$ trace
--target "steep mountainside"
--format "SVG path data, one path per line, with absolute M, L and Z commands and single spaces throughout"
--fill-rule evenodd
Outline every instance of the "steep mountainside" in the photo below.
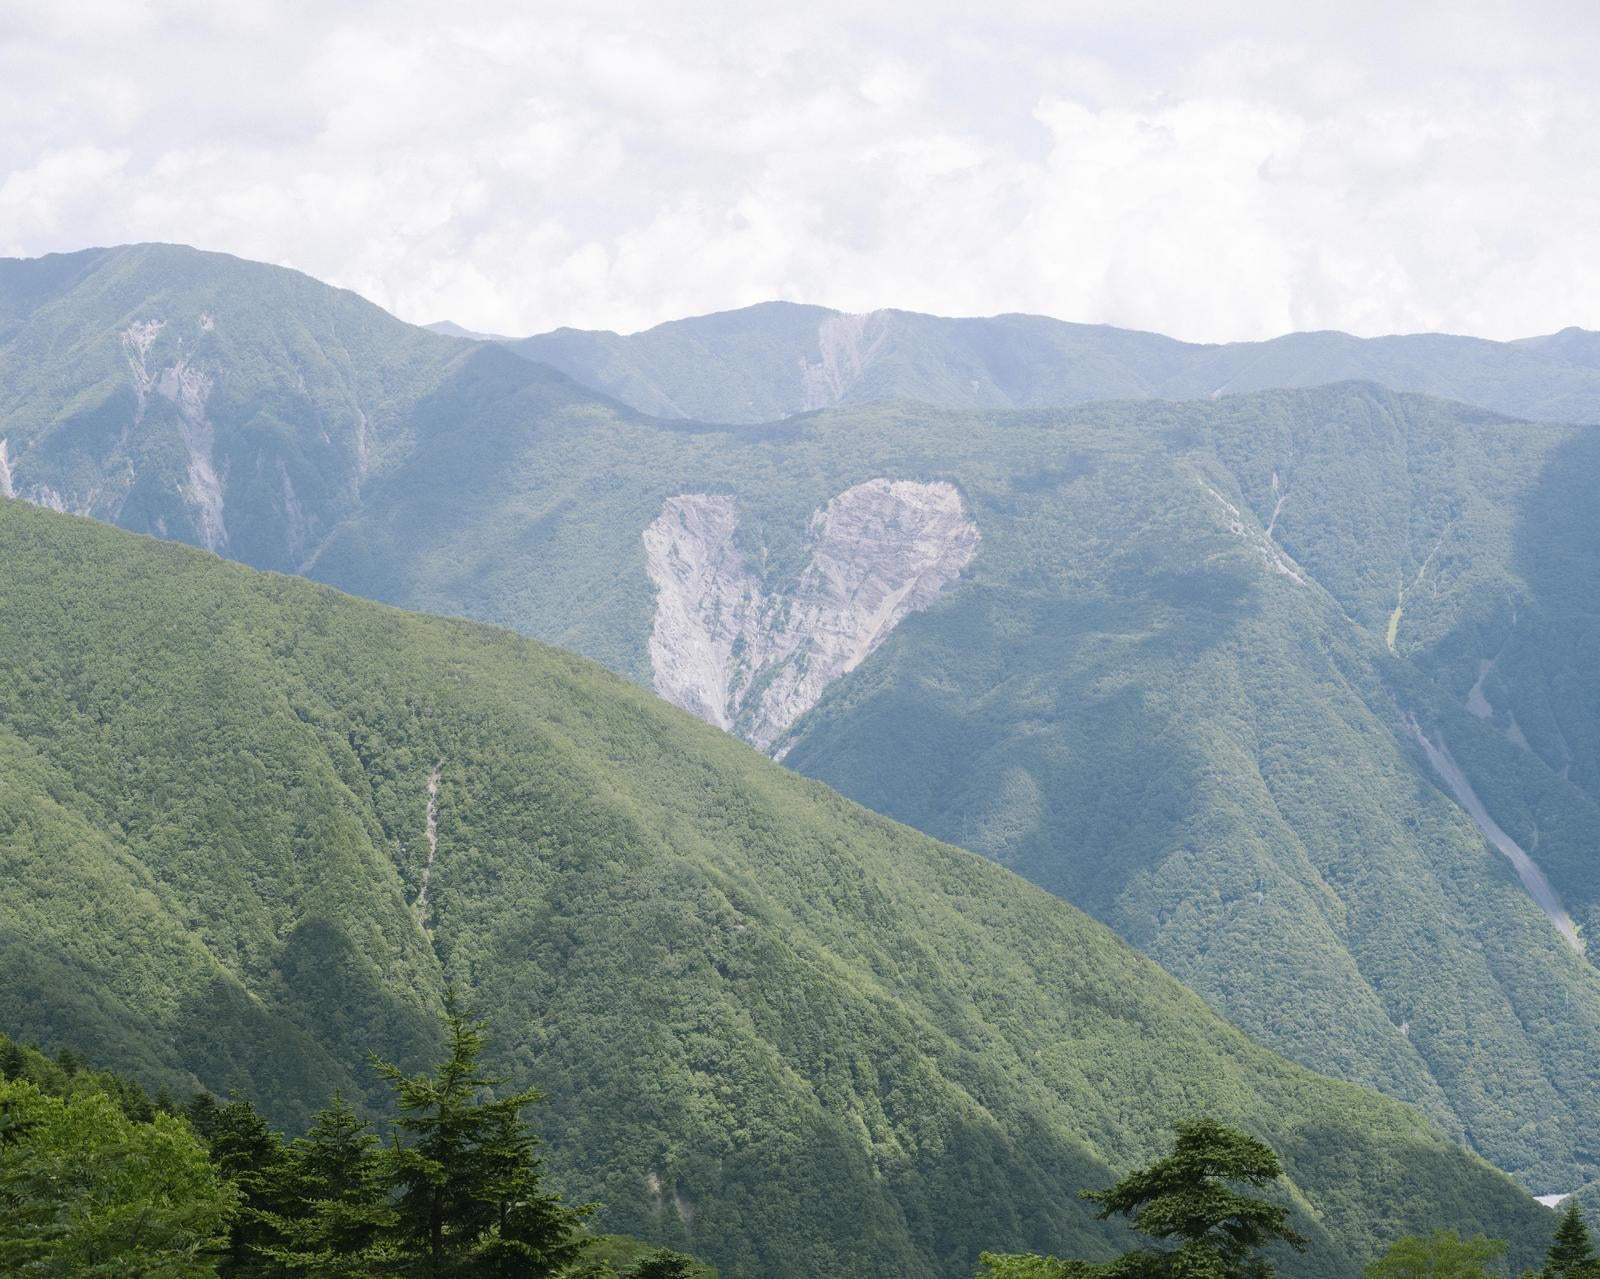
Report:
M 394 473 L 380 499 L 330 542 L 315 572 L 350 590 L 374 591 L 365 564 L 409 565 L 410 582 L 384 583 L 386 598 L 472 613 L 485 583 L 501 584 L 499 619 L 579 647 L 877 809 L 1001 861 L 1109 922 L 1242 1025 L 1303 1062 L 1411 1099 L 1542 1194 L 1595 1173 L 1600 1152 L 1600 973 L 1578 956 L 1432 770 L 1410 720 L 1462 765 L 1494 819 L 1533 853 L 1572 917 L 1593 930 L 1600 914 L 1585 726 L 1553 768 L 1495 730 L 1510 702 L 1492 679 L 1481 692 L 1492 718 L 1466 710 L 1480 655 L 1495 656 L 1512 607 L 1544 673 L 1567 672 L 1566 715 L 1592 704 L 1599 672 L 1580 641 L 1595 594 L 1553 594 L 1522 563 L 1564 553 L 1531 528 L 1596 484 L 1560 462 L 1588 433 L 1520 424 L 1428 400 L 1350 385 L 1189 405 L 1129 405 L 993 418 L 907 409 L 841 411 L 759 428 L 678 427 L 617 418 L 602 432 L 534 425 L 507 394 L 493 437 L 458 435 L 440 453 Z M 851 542 L 855 610 L 825 609 L 810 584 L 828 545 L 818 516 L 848 495 L 890 491 L 958 492 L 954 520 L 895 532 L 887 508 Z M 867 654 L 797 700 L 788 647 L 794 617 L 816 619 L 814 652 Z M 906 545 L 939 569 L 885 639 L 879 609 L 914 579 L 895 566 Z
M 953 485 L 876 479 L 853 487 L 818 509 L 807 525 L 811 553 L 796 578 L 767 594 L 759 570 L 746 563 L 735 542 L 739 519 L 738 502 L 725 495 L 680 495 L 668 500 L 644 534 L 649 572 L 658 597 L 650 650 L 656 688 L 667 699 L 769 750 L 818 699 L 829 684 L 861 664 L 909 613 L 928 607 L 972 559 L 980 537 Z
M 1154 334 L 1020 315 L 958 320 L 887 309 L 856 316 L 810 306 L 770 303 L 730 312 L 671 322 L 634 335 L 564 329 L 506 344 L 520 355 L 555 366 L 585 384 L 655 416 L 735 423 L 761 422 L 834 405 L 910 399 L 946 408 L 1056 407 L 1114 398 L 1198 399 L 1222 393 L 1361 380 L 1447 397 L 1535 419 L 1600 422 L 1600 335 L 1577 330 L 1511 343 L 1437 334 L 1360 339 L 1338 332 L 1297 333 L 1268 341 L 1210 345 L 1188 344 Z
M 1600 920 L 1599 534 L 1600 436 L 1362 387 L 1019 412 L 850 407 L 737 429 L 647 419 L 501 347 L 424 334 L 302 276 L 179 249 L 141 248 L 6 265 L 0 273 L 6 483 L 15 491 L 204 544 L 264 567 L 292 568 L 389 603 L 489 620 L 577 649 L 891 815 L 1005 863 L 1089 910 L 1179 974 L 1229 1017 L 1299 1060 L 1409 1099 L 1542 1193 L 1600 1174 L 1600 992 L 1571 944 Z M 742 312 L 683 327 L 706 387 L 741 376 L 753 344 L 816 333 L 814 389 L 920 365 L 886 357 L 896 330 L 865 322 L 819 330 L 830 313 L 778 306 L 759 332 Z M 1189 349 L 1149 335 L 1045 325 L 1118 360 L 1048 365 L 1105 372 L 1102 386 Z M 1581 370 L 1594 364 L 1590 334 L 1566 333 L 1502 348 Z M 946 321 L 1037 368 L 1020 321 Z M 1439 338 L 1475 386 L 1526 387 L 1473 346 Z M 1312 334 L 1269 347 L 1374 351 L 1387 346 Z M 150 501 L 105 502 L 130 476 Z M 1332 366 L 1288 364 L 1272 376 L 1309 377 Z M 209 439 L 212 465 L 195 468 L 190 443 Z
M 1548 1213 L 1400 1104 L 1296 1068 L 1230 1028 L 1165 973 L 1076 910 L 992 864 L 862 810 L 585 661 L 485 627 L 413 616 L 12 501 L 0 501 L 0 745 L 8 785 L 0 793 L 1 1024 L 12 1034 L 75 1044 L 150 1081 L 246 1088 L 291 1123 L 336 1086 L 367 1091 L 366 1049 L 414 1061 L 430 1047 L 430 1013 L 448 983 L 495 1020 L 503 1070 L 546 1087 L 552 1175 L 569 1194 L 605 1200 L 605 1226 L 692 1246 L 731 1276 L 969 1275 L 980 1245 L 1107 1251 L 1116 1240 L 1071 1193 L 1150 1157 L 1174 1117 L 1203 1110 L 1259 1133 L 1285 1154 L 1297 1223 L 1314 1241 L 1289 1274 L 1352 1276 L 1387 1238 L 1440 1223 L 1512 1237 L 1526 1262 L 1549 1233 Z
M 261 567 L 301 571 L 339 520 L 359 507 L 366 487 L 424 442 L 441 417 L 455 427 L 473 421 L 472 390 L 482 365 L 506 364 L 521 384 L 543 383 L 544 412 L 559 414 L 574 400 L 594 400 L 548 370 L 402 323 L 361 298 L 286 270 L 176 246 L 144 245 L 0 262 L 0 493 L 213 549 Z

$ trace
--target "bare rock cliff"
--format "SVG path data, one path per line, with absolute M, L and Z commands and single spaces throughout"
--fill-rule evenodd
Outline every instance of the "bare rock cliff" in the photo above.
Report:
M 814 362 L 802 357 L 800 364 L 802 387 L 801 411 L 821 409 L 840 403 L 879 353 L 888 335 L 888 316 L 885 312 L 829 315 L 818 327 L 818 359 Z
M 739 517 L 737 500 L 729 495 L 685 494 L 670 498 L 644 533 L 647 567 L 658 594 L 650 650 L 655 690 L 674 703 L 770 752 L 831 683 L 863 662 L 907 615 L 926 608 L 959 577 L 976 553 L 980 535 L 954 485 L 875 479 L 846 490 L 813 514 L 807 528 L 812 555 L 791 585 L 766 592 L 733 540 Z

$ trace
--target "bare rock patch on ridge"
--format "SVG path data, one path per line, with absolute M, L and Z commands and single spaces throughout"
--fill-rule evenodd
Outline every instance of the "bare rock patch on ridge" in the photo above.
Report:
M 832 682 L 862 663 L 908 614 L 928 608 L 975 557 L 980 535 L 953 484 L 876 479 L 849 488 L 814 513 L 807 525 L 811 556 L 790 586 L 766 591 L 733 539 L 740 519 L 737 499 L 727 494 L 682 494 L 668 499 L 643 535 L 649 574 L 657 592 L 654 625 L 649 647 L 655 690 L 677 705 L 769 752 Z

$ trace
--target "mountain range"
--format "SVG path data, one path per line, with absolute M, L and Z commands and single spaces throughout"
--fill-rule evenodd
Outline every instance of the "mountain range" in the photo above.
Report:
M 1253 1042 L 1105 928 L 1002 868 L 865 811 L 583 659 L 480 625 L 416 616 L 8 500 L 0 503 L 5 608 L 0 609 L 0 829 L 8 882 L 0 903 L 0 1020 L 22 1037 L 79 1044 L 156 1085 L 245 1091 L 291 1127 L 336 1089 L 374 1103 L 373 1051 L 413 1066 L 435 1047 L 437 1003 L 449 987 L 496 1026 L 497 1067 L 518 1086 L 538 1084 L 551 1177 L 572 1197 L 602 1200 L 604 1226 L 694 1248 L 729 1276 L 970 1275 L 982 1247 L 1049 1248 L 1103 1256 L 1125 1240 L 1075 1196 L 1160 1151 L 1172 1120 L 1200 1110 L 1263 1135 L 1284 1155 L 1287 1198 L 1313 1246 L 1287 1273 L 1348 1277 L 1396 1235 L 1441 1224 L 1494 1231 L 1531 1261 L 1549 1228 L 1546 1211 L 1411 1110 L 1369 1090 L 1311 1074 Z
M 984 318 L 949 318 L 892 310 L 854 314 L 778 301 L 724 313 L 674 321 L 632 335 L 565 329 L 522 339 L 498 338 L 512 351 L 555 368 L 643 412 L 662 417 L 733 423 L 761 422 L 832 406 L 907 399 L 954 409 L 1043 408 L 1126 398 L 1200 399 L 1224 394 L 1359 380 L 1470 402 L 1522 417 L 1557 421 L 1600 422 L 1600 334 L 1575 328 L 1510 343 L 1435 333 L 1362 339 L 1331 331 L 1295 333 L 1267 341 L 1194 345 L 1151 333 L 1016 314 Z M 451 325 L 439 326 L 458 336 L 482 336 Z
M 1327 333 L 1219 347 L 1029 317 L 959 320 L 771 304 L 620 337 L 567 330 L 511 343 L 429 333 L 297 273 L 172 246 L 136 246 L 0 264 L 0 490 L 410 609 L 489 621 L 582 653 L 871 808 L 1008 867 L 1109 925 L 1245 1031 L 1306 1067 L 1387 1091 L 1542 1195 L 1600 1179 L 1600 978 L 1583 944 L 1600 919 L 1600 661 L 1596 661 L 1600 434 L 1577 423 L 1600 420 L 1600 337 L 1575 330 L 1513 344 L 1434 335 L 1363 340 Z M 418 950 L 394 984 L 427 992 Z M 189 924 L 244 889 L 230 881 Z M 393 855 L 412 894 L 415 852 Z M 157 1034 L 135 1055 L 155 1069 Z

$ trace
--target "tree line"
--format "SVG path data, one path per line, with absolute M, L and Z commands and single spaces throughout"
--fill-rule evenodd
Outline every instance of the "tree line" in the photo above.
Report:
M 431 1071 L 411 1076 L 389 1062 L 373 1061 L 396 1101 L 387 1142 L 337 1093 L 302 1136 L 286 1142 L 242 1096 L 223 1102 L 202 1091 L 180 1106 L 164 1090 L 153 1098 L 123 1076 L 90 1071 L 81 1056 L 65 1050 L 53 1061 L 0 1036 L 0 1274 L 103 1279 L 618 1279 L 604 1239 L 585 1228 L 594 1204 L 572 1205 L 546 1186 L 527 1109 L 542 1098 L 533 1088 L 499 1095 L 505 1081 L 482 1071 L 487 1028 L 451 1000 L 444 1009 L 444 1055 Z M 1289 1207 L 1258 1194 L 1282 1176 L 1281 1161 L 1267 1144 L 1207 1117 L 1179 1122 L 1171 1152 L 1107 1188 L 1082 1191 L 1102 1220 L 1124 1215 L 1145 1242 L 1108 1262 L 1035 1255 L 983 1253 L 977 1279 L 1275 1279 L 1275 1255 L 1309 1246 L 1289 1222 Z M 1442 1230 L 1400 1239 L 1366 1269 L 1365 1279 L 1494 1279 L 1506 1242 Z M 1543 1266 L 1520 1279 L 1600 1279 L 1600 1266 L 1582 1212 L 1573 1200 L 1560 1219 Z M 622 1264 L 621 1279 L 695 1279 L 712 1273 L 686 1254 L 640 1247 Z
M 542 1097 L 533 1089 L 497 1095 L 505 1081 L 482 1071 L 486 1027 L 449 1000 L 444 1014 L 445 1054 L 432 1071 L 411 1076 L 387 1061 L 373 1063 L 394 1091 L 395 1114 L 387 1142 L 337 1093 L 303 1136 L 286 1142 L 245 1098 L 220 1101 L 204 1091 L 178 1106 L 164 1090 L 152 1099 L 128 1079 L 88 1071 L 81 1057 L 66 1051 L 54 1062 L 7 1040 L 0 1047 L 0 1274 L 98 1279 L 287 1279 L 301 1276 L 331 1279 L 543 1279 L 616 1277 L 604 1240 L 584 1228 L 596 1205 L 571 1205 L 545 1186 L 536 1136 L 524 1112 Z M 623 1279 L 688 1279 L 711 1273 L 686 1255 L 661 1248 L 624 1264 Z
M 1110 1261 L 1096 1262 L 1031 1254 L 983 1253 L 977 1279 L 1274 1279 L 1276 1268 L 1270 1249 L 1306 1250 L 1307 1240 L 1288 1225 L 1289 1207 L 1245 1192 L 1264 1189 L 1283 1175 L 1280 1159 L 1267 1144 L 1209 1118 L 1179 1121 L 1171 1153 L 1105 1189 L 1080 1191 L 1080 1196 L 1098 1205 L 1098 1219 L 1127 1215 L 1133 1230 L 1148 1241 Z M 1507 1242 L 1440 1229 L 1430 1236 L 1403 1237 L 1364 1270 L 1364 1279 L 1495 1279 Z M 1600 1279 L 1600 1266 L 1580 1206 L 1572 1199 L 1561 1218 L 1541 1269 L 1524 1271 L 1520 1279 Z

